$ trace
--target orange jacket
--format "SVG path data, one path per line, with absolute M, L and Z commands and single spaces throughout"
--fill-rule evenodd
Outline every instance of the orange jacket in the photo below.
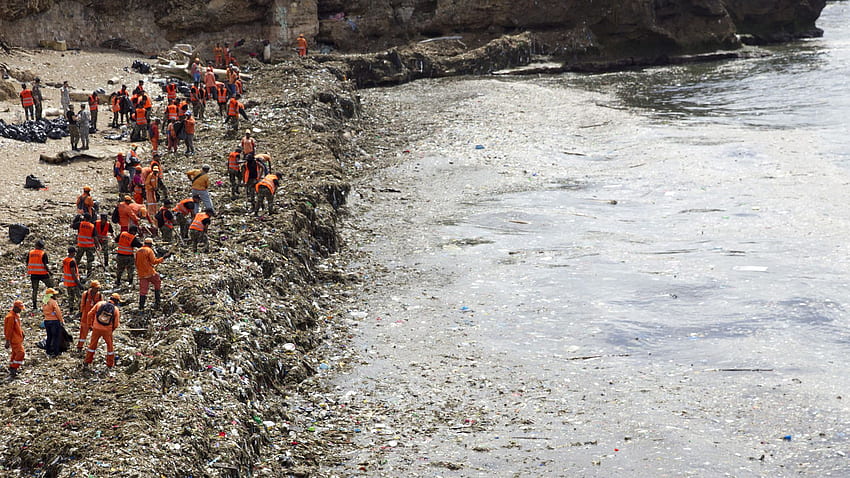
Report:
M 227 165 L 229 170 L 238 171 L 240 170 L 239 160 L 240 156 L 240 152 L 234 151 L 229 154 L 228 159 Z
M 136 251 L 135 259 L 135 263 L 139 278 L 142 279 L 151 277 L 156 274 L 155 266 L 163 262 L 165 258 L 157 258 L 152 248 L 148 246 L 144 246 Z
M 177 95 L 177 85 L 173 83 L 170 83 L 166 85 L 166 95 L 169 100 L 171 100 L 176 99 Z
M 122 202 L 118 204 L 119 225 L 123 228 L 130 225 L 131 223 L 136 224 L 138 223 L 138 218 L 130 204 L 125 203 L 127 202 Z
M 83 293 L 81 298 L 80 305 L 79 309 L 81 313 L 81 320 L 87 320 L 89 311 L 92 309 L 95 304 L 103 300 L 102 294 L 100 293 L 99 289 L 94 289 L 90 288 Z
M 24 337 L 19 314 L 15 313 L 14 310 L 10 310 L 8 314 L 6 315 L 4 323 L 4 332 L 5 340 L 9 341 L 12 344 L 22 344 Z
M 186 198 L 188 199 L 181 200 L 172 211 L 182 214 L 184 216 L 188 216 L 192 213 L 193 209 L 191 210 L 185 206 L 191 202 L 194 206 L 194 202 L 192 198 Z
M 96 319 L 98 311 L 108 302 L 106 301 L 101 301 L 94 305 L 88 313 L 88 319 L 93 329 L 104 331 L 110 333 L 116 329 L 120 324 L 120 311 L 117 305 L 115 306 L 114 313 L 114 318 L 111 325 L 103 325 Z
M 132 244 L 136 237 L 136 236 L 128 232 L 122 232 L 119 236 L 117 250 L 118 255 L 132 256 L 134 253 L 134 248 Z
M 166 108 L 166 116 L 168 120 L 177 120 L 177 105 L 172 103 L 173 104 L 169 104 Z
M 142 126 L 147 124 L 146 114 L 146 110 L 143 108 L 137 108 L 135 111 L 135 121 L 136 125 Z
M 244 108 L 244 105 L 238 101 L 234 96 L 229 100 L 227 112 L 227 115 L 232 117 L 234 116 L 238 116 L 239 110 Z
M 221 103 L 225 103 L 227 100 L 227 90 L 224 84 L 222 83 L 216 82 L 217 94 L 217 102 L 221 104 Z
M 193 116 L 188 116 L 184 123 L 184 128 L 185 134 L 189 135 L 190 134 L 195 135 L 196 121 Z
M 98 110 L 99 102 L 99 97 L 96 95 L 90 95 L 88 98 L 88 102 L 90 111 L 96 111 Z
M 58 320 L 64 324 L 64 319 L 60 308 L 57 301 L 52 297 L 47 303 L 43 305 L 42 310 L 44 318 L 43 320 L 46 321 Z

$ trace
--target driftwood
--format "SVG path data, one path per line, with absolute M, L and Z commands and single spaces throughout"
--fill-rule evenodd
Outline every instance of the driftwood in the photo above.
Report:
M 92 150 L 78 151 L 66 150 L 53 155 L 43 153 L 39 156 L 41 161 L 51 164 L 61 164 L 65 162 L 69 162 L 75 160 L 102 160 L 114 158 L 115 153 L 101 150 Z

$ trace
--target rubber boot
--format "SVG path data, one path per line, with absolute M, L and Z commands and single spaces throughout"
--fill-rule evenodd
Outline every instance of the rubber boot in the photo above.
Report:
M 16 378 L 18 374 L 18 369 L 16 368 L 9 367 L 9 378 L 12 379 Z
M 155 309 L 159 309 L 161 304 L 161 290 L 154 290 L 155 299 L 154 306 Z
M 143 312 L 147 297 L 143 295 L 140 295 L 139 298 L 139 306 L 138 310 Z

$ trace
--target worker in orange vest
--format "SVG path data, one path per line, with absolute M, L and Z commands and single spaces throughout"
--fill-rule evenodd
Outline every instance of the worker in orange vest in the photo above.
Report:
M 52 288 L 48 288 L 44 294 L 42 310 L 45 329 L 47 335 L 45 349 L 48 357 L 53 358 L 59 355 L 61 351 L 62 327 L 64 323 L 64 318 L 58 303 L 54 297 L 58 294 L 58 291 Z
M 220 68 L 223 64 L 223 56 L 224 52 L 223 49 L 219 43 L 216 43 L 213 49 L 214 58 L 215 66 Z
M 154 216 L 156 221 L 156 225 L 164 241 L 168 243 L 173 243 L 173 232 L 175 220 L 174 215 L 171 209 L 173 202 L 167 198 L 163 201 L 163 205 L 160 209 Z
M 188 230 L 190 222 L 190 219 L 194 218 L 195 212 L 199 210 L 200 198 L 199 196 L 194 196 L 180 201 L 179 201 L 172 211 L 174 214 L 175 222 L 180 228 L 179 233 L 181 238 L 188 239 Z
M 138 226 L 131 226 L 128 231 L 120 233 L 117 243 L 117 253 L 116 257 L 117 267 L 115 286 L 120 289 L 121 277 L 126 270 L 128 274 L 128 284 L 132 286 L 134 270 L 134 259 L 135 249 L 142 246 L 142 242 L 137 238 L 138 230 Z
M 228 93 L 225 85 L 221 82 L 216 82 L 216 100 L 219 106 L 219 116 L 225 115 L 226 111 L 227 101 L 228 97 Z
M 113 339 L 114 330 L 120 325 L 120 311 L 118 308 L 121 302 L 121 296 L 117 293 L 113 293 L 108 301 L 100 301 L 89 311 L 88 320 L 92 325 L 92 336 L 86 352 L 86 356 L 84 362 L 84 367 L 89 367 L 93 360 L 100 338 L 103 338 L 107 345 L 106 363 L 107 367 L 111 369 L 115 364 L 115 355 Z
M 189 227 L 190 240 L 193 246 L 193 252 L 197 252 L 198 245 L 202 243 L 206 246 L 204 252 L 208 253 L 210 248 L 208 236 L 208 230 L 214 210 L 206 209 L 204 211 L 195 215 L 191 225 Z
M 96 248 L 102 256 L 104 268 L 108 267 L 109 247 L 109 240 L 113 232 L 112 224 L 109 221 L 107 214 L 101 213 L 99 219 L 96 220 L 94 224 L 95 228 L 95 240 Z
M 85 344 L 89 332 L 92 326 L 88 315 L 92 308 L 99 302 L 103 301 L 103 297 L 100 290 L 100 282 L 96 280 L 91 281 L 89 289 L 83 293 L 79 303 L 80 319 L 80 325 L 79 336 L 77 346 L 77 352 L 81 353 Z
M 186 149 L 185 153 L 187 156 L 192 155 L 196 153 L 194 145 L 194 137 L 196 129 L 196 121 L 191 111 L 187 111 L 186 116 L 184 122 L 184 130 Z
M 22 90 L 19 95 L 21 100 L 21 103 L 25 113 L 25 121 L 36 120 L 35 111 L 35 102 L 34 97 L 32 91 L 28 89 L 26 84 L 21 84 Z
M 48 264 L 49 262 L 46 251 L 44 250 L 45 244 L 43 240 L 39 239 L 35 241 L 34 249 L 29 252 L 27 256 L 27 271 L 30 276 L 32 288 L 32 297 L 33 311 L 37 310 L 37 300 L 38 296 L 39 282 L 43 282 L 48 289 L 54 286 Z
M 97 92 L 93 92 L 88 98 L 88 104 L 90 112 L 90 132 L 93 133 L 97 131 L 97 123 L 99 102 L 99 98 Z
M 139 101 L 134 111 L 134 117 L 135 123 L 133 135 L 134 140 L 143 140 L 147 138 L 147 123 L 146 110 L 141 101 Z
M 303 34 L 299 34 L 296 40 L 296 44 L 297 50 L 299 57 L 305 57 L 307 54 L 307 41 Z
M 95 204 L 94 200 L 91 195 L 92 188 L 89 186 L 84 186 L 82 190 L 82 194 L 77 198 L 76 203 L 76 208 L 77 214 L 88 214 L 92 215 L 96 214 L 95 208 Z
M 145 198 L 145 205 L 148 217 L 152 217 L 158 210 L 158 203 L 157 192 L 159 188 L 159 175 L 160 171 L 158 166 L 154 165 L 151 169 L 151 173 L 147 174 L 144 180 Z
M 208 98 L 215 98 L 216 82 L 216 76 L 213 67 L 209 64 L 204 74 L 203 80 L 207 95 Z
M 133 95 L 140 95 L 145 91 L 144 88 L 144 80 L 139 80 L 138 83 L 137 87 L 132 91 Z
M 84 214 L 79 222 L 72 224 L 72 229 L 77 229 L 77 249 L 75 259 L 78 265 L 84 254 L 87 260 L 87 267 L 86 278 L 90 277 L 91 275 L 97 238 L 97 233 L 95 225 L 92 221 L 93 216 L 89 214 Z
M 253 210 L 255 216 L 257 216 L 265 200 L 267 207 L 267 213 L 271 216 L 274 212 L 274 202 L 275 194 L 279 186 L 279 181 L 282 176 L 279 173 L 267 175 L 255 186 L 258 198 Z
M 75 258 L 77 251 L 76 247 L 72 246 L 68 248 L 68 255 L 62 260 L 63 284 L 66 288 L 68 300 L 69 315 L 73 315 L 81 295 L 81 282 L 77 262 Z
M 161 257 L 157 258 L 153 248 L 153 238 L 146 238 L 143 247 L 136 251 L 135 260 L 136 269 L 139 279 L 139 311 L 143 311 L 147 298 L 150 285 L 153 285 L 154 291 L 154 309 L 160 308 L 161 302 L 161 277 L 155 269 L 156 266 L 161 263 L 170 256 L 170 252 Z
M 243 163 L 242 167 L 243 179 L 243 183 L 246 189 L 246 196 L 252 209 L 254 208 L 256 199 L 256 185 L 264 175 L 263 165 L 255 158 L 254 154 L 244 154 L 243 150 Z
M 227 163 L 227 167 L 231 193 L 231 199 L 235 199 L 238 197 L 241 180 L 240 165 L 241 167 L 241 156 L 243 149 L 241 146 L 237 146 L 228 156 Z
M 190 100 L 194 114 L 198 120 L 203 120 L 203 116 L 205 105 L 206 90 L 200 85 L 200 82 L 195 82 L 190 89 Z
M 13 304 L 12 308 L 5 317 L 4 325 L 5 349 L 11 349 L 9 371 L 9 378 L 16 379 L 20 366 L 24 364 L 25 350 L 23 346 L 24 335 L 21 323 L 20 314 L 24 309 L 24 305 L 22 301 L 16 300 Z
M 226 124 L 227 122 L 230 126 L 229 131 L 234 132 L 239 131 L 239 116 L 241 115 L 245 120 L 249 119 L 244 110 L 244 105 L 239 100 L 242 96 L 237 94 L 228 101 Z
M 168 82 L 165 87 L 166 97 L 169 103 L 175 101 L 177 97 L 177 87 L 176 83 L 172 82 Z

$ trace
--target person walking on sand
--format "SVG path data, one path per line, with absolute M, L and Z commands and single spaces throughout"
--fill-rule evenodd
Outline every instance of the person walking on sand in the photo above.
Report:
M 150 285 L 153 285 L 154 291 L 154 308 L 157 309 L 161 306 L 161 278 L 155 267 L 170 256 L 170 252 L 159 258 L 156 255 L 153 249 L 153 238 L 146 238 L 143 246 L 136 252 L 135 261 L 136 269 L 139 279 L 139 311 L 143 311 L 145 306 Z
M 211 167 L 207 164 L 203 164 L 200 170 L 194 169 L 186 172 L 186 173 L 191 182 L 191 196 L 198 196 L 203 204 L 204 208 L 214 211 L 214 209 L 209 192 L 210 180 L 209 174 Z
M 72 225 L 72 229 L 77 230 L 77 249 L 75 257 L 74 256 L 78 268 L 83 255 L 86 255 L 87 263 L 86 278 L 90 277 L 92 272 L 92 268 L 98 237 L 97 229 L 92 221 L 92 215 L 86 213 L 78 223 Z
M 106 343 L 107 350 L 106 359 L 106 365 L 110 370 L 115 364 L 115 355 L 113 337 L 114 332 L 120 324 L 120 311 L 118 308 L 121 302 L 121 296 L 117 293 L 113 293 L 108 301 L 102 301 L 96 304 L 89 312 L 88 320 L 92 325 L 92 334 L 90 342 L 86 351 L 86 355 L 84 361 L 84 367 L 88 368 L 93 362 L 100 338 L 103 338 Z
M 12 308 L 5 317 L 4 325 L 5 349 L 11 349 L 9 371 L 9 378 L 13 379 L 17 376 L 20 366 L 24 364 L 25 354 L 25 350 L 23 345 L 24 335 L 21 323 L 20 314 L 24 309 L 24 305 L 22 301 L 16 300 L 13 304 Z
M 61 352 L 62 327 L 64 323 L 64 318 L 60 307 L 54 296 L 58 295 L 58 291 L 52 288 L 48 288 L 45 292 L 42 302 L 42 307 L 43 319 L 47 336 L 45 350 L 49 358 L 56 358 Z
M 43 240 L 39 239 L 35 241 L 34 249 L 29 252 L 27 258 L 27 271 L 30 276 L 32 288 L 32 297 L 33 311 L 37 310 L 37 302 L 39 287 L 39 282 L 43 282 L 48 289 L 54 286 L 48 264 L 49 263 L 46 251 L 44 250 L 45 244 Z
M 41 81 L 39 77 L 36 77 L 33 82 L 32 91 L 34 103 L 35 115 L 35 120 L 41 120 L 43 111 L 43 96 L 41 90 Z
M 21 91 L 19 94 L 21 102 L 22 107 L 25 113 L 25 121 L 35 120 L 35 110 L 34 106 L 35 102 L 33 95 L 32 90 L 28 89 L 26 84 L 21 84 Z
M 89 110 L 86 108 L 86 104 L 80 104 L 80 111 L 78 115 L 78 125 L 81 142 L 81 150 L 89 150 L 89 136 L 91 127 Z
M 62 107 L 63 114 L 67 112 L 70 107 L 71 100 L 70 99 L 70 89 L 67 81 L 63 81 L 63 85 L 60 89 L 60 103 Z
M 185 138 L 186 150 L 185 154 L 188 156 L 196 153 L 194 146 L 194 140 L 196 124 L 196 120 L 193 116 L 191 111 L 186 111 L 186 118 L 184 121 L 184 134 Z
M 99 302 L 103 301 L 103 297 L 100 290 L 100 282 L 96 280 L 92 280 L 89 289 L 83 293 L 79 303 L 80 317 L 80 325 L 79 336 L 77 346 L 77 350 L 78 354 L 82 352 L 85 343 L 92 326 L 88 316 L 92 308 Z
M 78 116 L 75 114 L 73 106 L 68 106 L 65 113 L 72 149 L 74 152 L 79 150 L 78 146 L 80 141 L 80 132 L 78 124 Z
M 303 34 L 299 34 L 296 40 L 296 46 L 299 57 L 306 57 L 308 51 L 307 47 L 308 47 L 307 41 Z
M 97 131 L 98 108 L 99 106 L 99 97 L 96 91 L 93 91 L 87 100 L 89 108 L 91 120 L 91 128 L 90 133 L 93 133 Z

